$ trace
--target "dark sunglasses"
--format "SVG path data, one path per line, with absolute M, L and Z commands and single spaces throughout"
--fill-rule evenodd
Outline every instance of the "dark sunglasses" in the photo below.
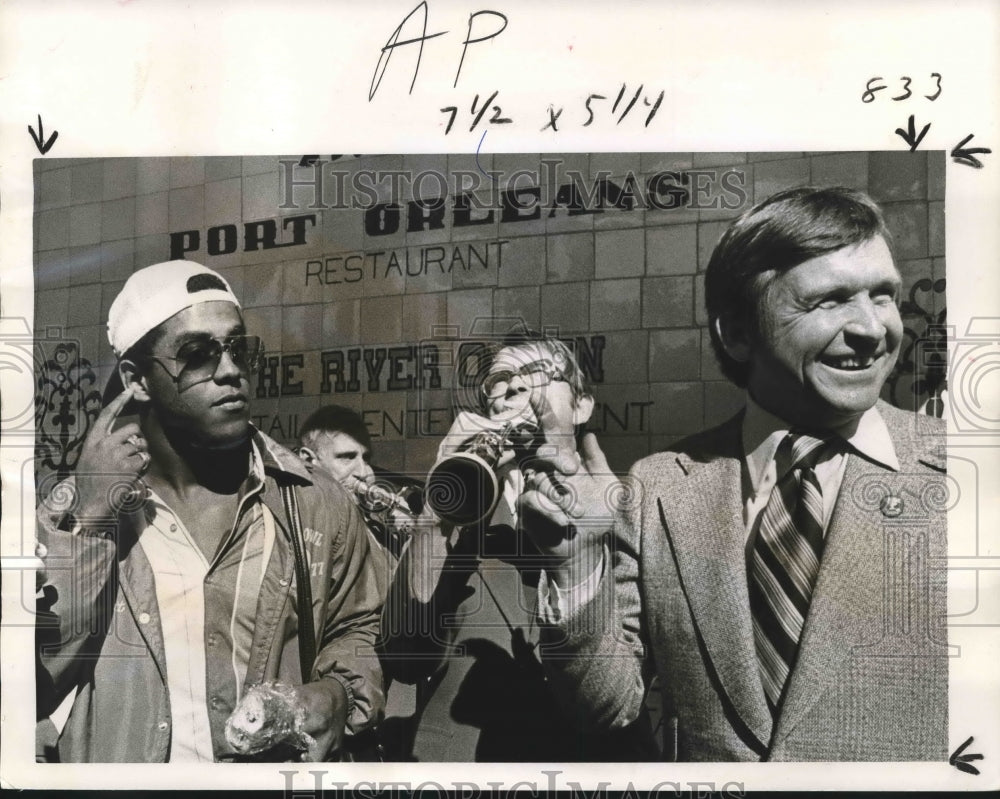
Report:
M 185 343 L 173 356 L 152 352 L 151 357 L 158 362 L 162 359 L 170 360 L 180 365 L 176 375 L 160 363 L 176 383 L 182 380 L 192 383 L 212 378 L 218 369 L 223 353 L 227 351 L 234 364 L 242 371 L 252 375 L 260 368 L 264 349 L 261 337 L 250 335 L 232 335 L 222 339 L 214 338 L 199 339 Z

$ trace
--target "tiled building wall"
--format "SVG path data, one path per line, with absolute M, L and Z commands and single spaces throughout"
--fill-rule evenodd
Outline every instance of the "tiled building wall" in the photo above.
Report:
M 322 391 L 322 352 L 359 348 L 378 365 L 378 348 L 415 344 L 442 333 L 477 338 L 492 317 L 517 318 L 569 338 L 604 336 L 592 424 L 613 466 L 619 469 L 688 433 L 724 419 L 741 405 L 741 393 L 722 378 L 710 349 L 703 306 L 703 272 L 711 250 L 731 218 L 776 190 L 802 184 L 841 184 L 865 189 L 882 203 L 894 237 L 906 298 L 914 291 L 913 340 L 944 307 L 944 153 L 740 153 L 610 154 L 341 157 L 326 166 L 351 177 L 364 170 L 440 173 L 449 183 L 444 227 L 406 233 L 406 203 L 413 196 L 407 184 L 395 198 L 383 186 L 378 201 L 396 200 L 404 206 L 401 230 L 388 236 L 366 234 L 363 209 L 311 208 L 312 188 L 294 188 L 298 208 L 279 208 L 285 198 L 278 157 L 56 160 L 36 161 L 36 332 L 39 340 L 78 340 L 80 357 L 91 363 L 100 390 L 115 366 L 104 328 L 110 303 L 132 270 L 170 258 L 170 233 L 199 230 L 201 249 L 187 255 L 223 273 L 243 300 L 249 329 L 263 336 L 272 354 L 285 356 L 293 389 L 255 400 L 257 423 L 283 443 L 293 444 L 297 426 L 319 405 L 335 401 L 363 412 L 373 435 L 375 463 L 420 475 L 426 472 L 451 417 L 453 374 L 442 364 L 440 388 L 389 390 L 390 361 L 382 364 L 377 391 L 368 390 L 363 359 L 359 363 L 361 390 L 339 394 Z M 504 221 L 499 210 L 482 225 L 455 226 L 452 215 L 455 172 L 482 169 L 501 191 L 523 170 L 518 186 L 538 186 L 555 169 L 554 186 L 566 185 L 575 170 L 589 187 L 602 172 L 617 185 L 630 173 L 643 183 L 660 172 L 696 171 L 707 175 L 708 197 L 718 199 L 720 175 L 737 174 L 746 200 L 725 194 L 730 208 L 642 208 L 575 214 L 560 206 L 530 221 Z M 243 240 L 232 254 L 207 255 L 209 228 L 276 218 L 281 243 L 292 240 L 283 218 L 315 213 L 304 245 L 245 251 Z M 365 253 L 365 278 L 351 282 L 342 257 Z M 896 403 L 910 404 L 912 375 L 896 385 Z M 426 179 L 420 186 L 422 198 L 442 196 L 440 182 Z M 404 358 L 398 375 L 413 375 L 416 367 Z M 327 180 L 322 200 L 329 205 L 336 187 Z M 316 173 L 296 167 L 295 181 Z M 560 163 L 544 173 L 542 158 Z M 40 415 L 38 425 L 52 427 L 51 418 Z M 490 264 L 477 263 L 470 247 Z

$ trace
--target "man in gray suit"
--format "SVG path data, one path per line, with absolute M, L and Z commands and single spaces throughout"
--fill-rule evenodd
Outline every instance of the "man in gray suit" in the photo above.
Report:
M 726 376 L 746 390 L 746 407 L 735 418 L 635 464 L 613 523 L 601 522 L 616 485 L 593 438 L 583 442 L 581 459 L 560 455 L 530 477 L 519 507 L 527 525 L 552 559 L 539 607 L 546 624 L 542 654 L 553 680 L 582 723 L 611 729 L 628 723 L 640 709 L 647 665 L 659 676 L 674 757 L 681 760 L 930 760 L 947 758 L 947 654 L 945 616 L 944 428 L 939 420 L 899 410 L 878 399 L 899 353 L 903 330 L 898 307 L 900 282 L 881 210 L 865 195 L 854 190 L 799 188 L 773 195 L 736 220 L 718 242 L 706 271 L 706 299 L 712 342 Z

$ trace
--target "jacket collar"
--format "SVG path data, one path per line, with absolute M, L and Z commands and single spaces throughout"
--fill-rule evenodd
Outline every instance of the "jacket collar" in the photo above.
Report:
M 281 445 L 251 424 L 251 434 L 255 455 L 263 469 L 263 474 L 273 475 L 280 480 L 279 475 L 284 477 L 286 482 L 297 482 L 311 485 L 313 480 L 301 459 L 287 448 Z

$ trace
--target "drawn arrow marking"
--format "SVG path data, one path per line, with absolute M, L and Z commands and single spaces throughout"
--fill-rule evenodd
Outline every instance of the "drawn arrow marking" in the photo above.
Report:
M 975 168 L 983 168 L 983 163 L 973 154 L 988 154 L 993 151 L 988 148 L 964 148 L 964 146 L 973 138 L 974 134 L 969 134 L 951 151 L 950 156 L 957 162 Z
M 45 140 L 42 122 L 39 113 L 38 118 L 38 134 L 29 124 L 28 130 L 38 149 L 42 155 L 46 154 L 54 144 L 58 136 L 58 131 L 54 131 L 49 139 Z
M 931 123 L 925 124 L 918 136 L 916 132 L 914 115 L 910 115 L 908 122 L 908 129 L 897 128 L 894 132 L 898 135 L 909 145 L 911 152 L 915 151 L 917 147 L 928 131 Z
M 969 761 L 984 759 L 984 755 L 977 753 L 963 754 L 964 750 L 973 742 L 974 739 L 972 735 L 949 756 L 949 764 L 966 773 L 979 776 L 980 772 L 976 767 L 971 765 Z

